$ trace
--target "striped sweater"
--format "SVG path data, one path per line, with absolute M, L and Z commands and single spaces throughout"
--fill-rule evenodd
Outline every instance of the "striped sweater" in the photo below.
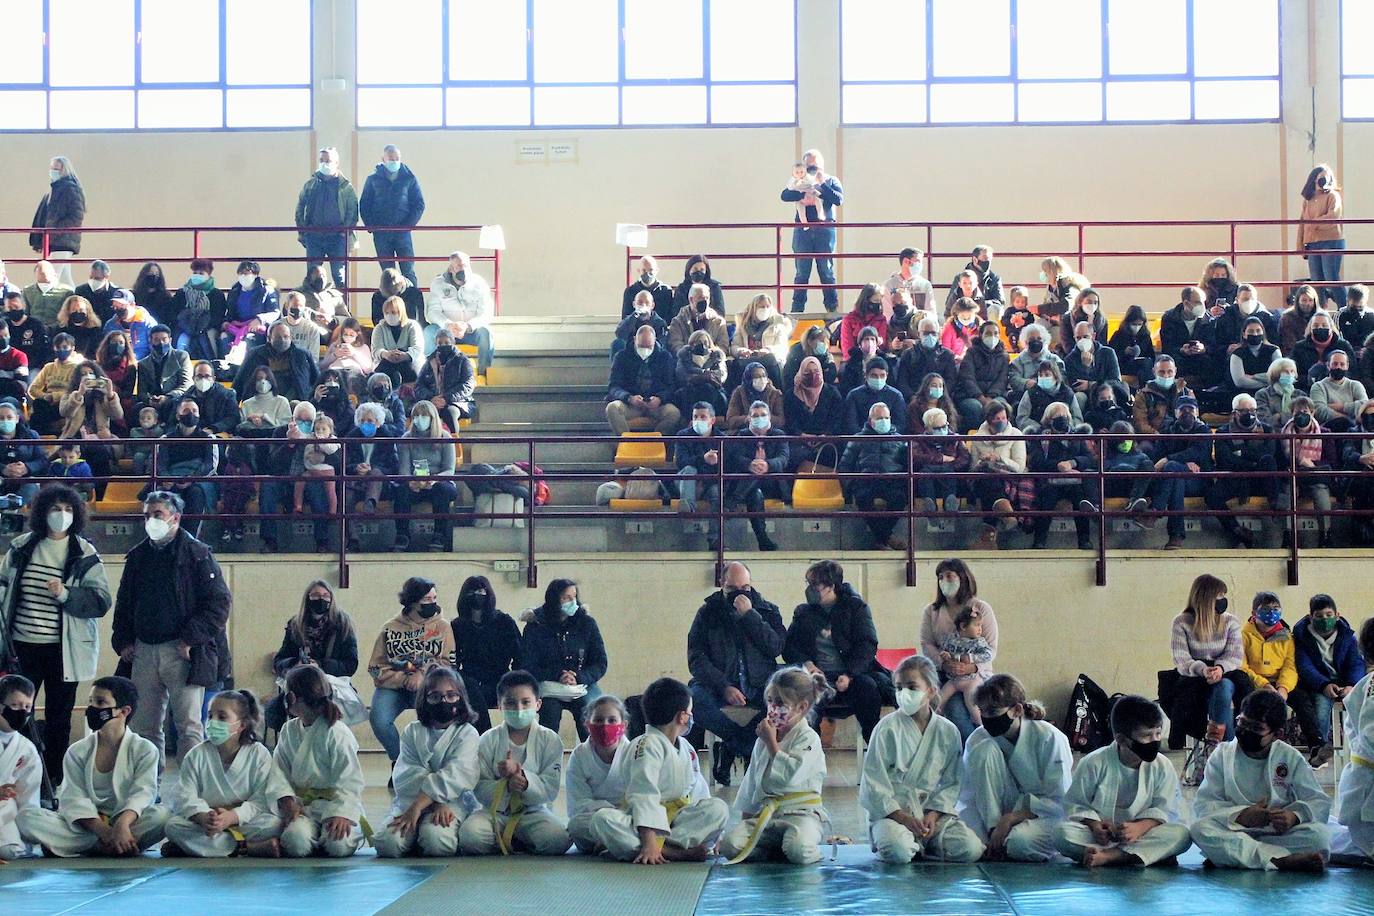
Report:
M 1185 612 L 1175 617 L 1172 624 L 1171 647 L 1176 670 L 1182 675 L 1201 677 L 1206 667 L 1219 666 L 1225 673 L 1239 669 L 1243 661 L 1243 646 L 1239 621 L 1228 613 L 1222 615 L 1222 625 L 1217 635 L 1213 639 L 1204 641 L 1195 636 L 1192 625 L 1192 613 Z

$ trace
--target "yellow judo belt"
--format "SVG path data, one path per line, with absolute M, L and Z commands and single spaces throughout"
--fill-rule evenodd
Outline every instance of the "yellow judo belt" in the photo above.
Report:
M 505 827 L 496 831 L 499 849 L 502 855 L 511 855 L 513 838 L 525 810 L 523 793 L 510 790 L 508 786 L 509 778 L 499 780 L 495 789 L 490 809 L 494 827 L 500 822 L 496 819 L 502 814 L 500 810 L 508 794 L 510 800 L 509 809 L 506 813 L 508 820 Z
M 1374 761 L 1360 756 L 1352 754 L 1351 759 L 1352 763 L 1368 768 L 1374 769 Z
M 320 800 L 334 801 L 337 797 L 337 790 L 333 788 L 311 788 L 299 791 L 297 795 L 303 806 L 307 808 L 314 802 Z M 373 829 L 360 809 L 359 816 L 359 826 L 368 845 L 372 845 Z
M 768 824 L 780 808 L 786 807 L 790 808 L 803 806 L 820 808 L 823 799 L 817 792 L 801 791 L 768 798 L 756 817 L 754 826 L 746 843 L 738 855 L 726 863 L 730 865 L 738 864 L 746 860 L 754 850 Z
M 666 811 L 668 823 L 670 827 L 677 817 L 691 802 L 690 796 L 685 796 L 675 799 L 671 799 L 663 803 Z

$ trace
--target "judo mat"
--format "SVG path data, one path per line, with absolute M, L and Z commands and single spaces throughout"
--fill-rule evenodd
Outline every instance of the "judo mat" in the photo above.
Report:
M 833 862 L 827 846 L 820 866 L 808 868 L 780 864 L 635 866 L 573 855 L 560 859 L 517 858 L 378 860 L 367 852 L 348 860 L 164 860 L 152 854 L 131 860 L 20 860 L 0 867 L 0 913 L 30 915 L 125 912 L 145 916 L 204 911 L 299 915 L 311 911 L 337 916 L 380 913 L 484 914 L 535 913 L 545 916 L 634 913 L 654 916 L 799 913 L 926 914 L 1005 914 L 1009 916 L 1077 916 L 1081 914 L 1142 913 L 1158 916 L 1324 911 L 1349 916 L 1374 913 L 1374 870 L 1331 869 L 1324 877 L 1205 869 L 1195 849 L 1175 868 L 1085 870 L 1065 865 L 919 863 L 902 867 L 878 863 L 865 845 L 842 846 Z

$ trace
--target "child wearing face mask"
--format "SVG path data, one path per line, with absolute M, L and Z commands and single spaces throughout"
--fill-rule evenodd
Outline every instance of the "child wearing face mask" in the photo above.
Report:
M 279 858 L 282 852 L 280 838 L 287 818 L 293 816 L 296 794 L 261 740 L 262 717 L 258 699 L 246 689 L 218 692 L 210 705 L 205 731 L 207 740 L 193 748 L 182 760 L 173 803 L 174 816 L 166 824 L 167 843 L 163 849 L 163 857 L 185 855 L 209 858 L 240 856 Z
M 1156 704 L 1141 696 L 1127 695 L 1117 699 L 1110 714 L 1114 742 L 1083 757 L 1073 775 L 1065 801 L 1067 819 L 1056 828 L 1055 839 L 1059 852 L 1087 868 L 1123 865 L 1147 866 L 1176 859 L 1193 844 L 1187 827 L 1178 823 L 1179 781 L 1172 762 L 1159 754 L 1163 733 L 1164 714 Z
M 21 675 L 13 674 L 0 679 L 0 862 L 32 855 L 29 843 L 22 839 L 17 821 L 21 812 L 38 808 L 43 772 L 43 763 L 35 745 L 24 733 L 29 728 L 32 718 L 33 701 L 36 691 L 31 681 Z
M 342 464 L 339 442 L 316 441 L 306 446 L 301 452 L 302 472 L 313 478 L 330 479 L 342 474 Z M 326 414 L 320 413 L 314 422 L 312 436 L 316 440 L 333 439 L 336 435 L 332 419 Z M 303 513 L 304 495 L 307 481 L 297 480 L 294 484 L 293 496 L 295 513 Z M 324 486 L 328 514 L 332 515 L 337 512 L 338 500 L 337 488 L 333 485 Z
M 79 492 L 88 493 L 93 489 L 90 481 L 93 476 L 91 466 L 82 458 L 80 445 L 69 443 L 58 447 L 48 470 L 48 477 L 76 478 L 68 483 Z
M 618 697 L 605 693 L 586 708 L 583 719 L 590 735 L 575 747 L 569 758 L 565 781 L 569 819 L 567 828 L 571 840 L 583 854 L 592 855 L 600 851 L 591 829 L 592 817 L 601 809 L 616 809 L 624 797 L 625 750 L 631 745 L 625 736 L 629 717 L 624 704 Z
M 387 827 L 372 839 L 379 856 L 389 858 L 404 856 L 417 847 L 424 856 L 452 856 L 458 852 L 460 826 L 476 804 L 471 795 L 479 777 L 478 736 L 470 721 L 474 718 L 461 677 L 449 667 L 435 666 L 426 673 L 416 691 L 416 721 L 409 725 L 400 740 L 400 755 L 393 770 L 394 796 Z
M 1256 689 L 1270 687 L 1286 700 L 1290 692 L 1297 686 L 1296 653 L 1291 628 L 1282 618 L 1282 608 L 1278 596 L 1272 592 L 1263 591 L 1256 594 L 1253 600 L 1251 617 L 1241 626 L 1243 657 L 1241 668 L 1252 680 Z
M 1044 708 L 1028 699 L 1023 686 L 1011 675 L 999 674 L 979 686 L 975 699 L 982 714 L 982 726 L 969 737 L 964 757 L 965 776 L 960 804 L 960 814 L 987 847 L 984 859 L 1027 862 L 1048 862 L 1058 857 L 1054 842 L 1055 831 L 1064 818 L 1064 798 L 1069 785 L 1072 756 L 1066 735 L 1045 720 Z
M 734 864 L 751 859 L 763 859 L 779 851 L 793 864 L 810 865 L 820 861 L 819 845 L 822 841 L 822 824 L 829 820 L 822 806 L 821 790 L 826 776 L 826 763 L 820 739 L 808 722 L 811 709 L 835 695 L 823 673 L 809 673 L 797 666 L 776 670 L 765 688 L 766 715 L 757 727 L 758 739 L 732 808 L 741 821 L 720 839 L 720 852 Z
M 1314 401 L 1305 396 L 1297 396 L 1291 400 L 1292 416 L 1278 431 L 1285 433 L 1296 433 L 1304 438 L 1282 440 L 1280 444 L 1280 468 L 1287 465 L 1293 452 L 1299 478 L 1298 489 L 1300 495 L 1310 495 L 1315 509 L 1321 547 L 1333 547 L 1329 513 L 1332 507 L 1331 494 L 1331 480 L 1324 478 L 1307 476 L 1304 472 L 1333 470 L 1339 466 L 1336 441 L 1321 434 L 1326 430 L 1316 421 Z M 1275 508 L 1286 513 L 1291 507 L 1291 488 L 1278 486 Z M 1286 523 L 1282 541 L 1284 547 L 1290 546 L 1294 535 L 1288 528 L 1292 521 Z
M 1234 868 L 1322 872 L 1330 852 L 1331 838 L 1327 823 L 1332 803 L 1302 753 L 1278 738 L 1287 720 L 1287 704 L 1275 691 L 1265 689 L 1247 695 L 1236 720 L 1236 740 L 1221 745 L 1208 760 L 1205 775 L 1194 804 L 1193 840 L 1212 865 Z
M 140 409 L 138 415 L 138 425 L 130 430 L 128 435 L 131 440 L 149 440 L 161 438 L 165 432 L 159 421 L 157 408 L 148 406 Z M 139 476 L 146 475 L 149 471 L 153 450 L 151 444 L 130 444 L 125 447 L 126 453 L 134 462 L 134 475 Z
M 518 850 L 538 855 L 563 855 L 571 845 L 566 822 L 553 813 L 552 807 L 561 787 L 563 746 L 557 733 L 537 723 L 540 704 L 538 681 L 527 672 L 518 670 L 505 673 L 497 684 L 498 700 L 504 721 L 481 736 L 478 746 L 479 776 L 474 793 L 482 809 L 474 812 L 463 824 L 460 831 L 460 849 L 467 855 L 508 855 Z
M 966 607 L 954 617 L 954 630 L 943 638 L 940 645 L 941 657 L 947 656 L 953 660 L 981 665 L 991 662 L 994 655 L 993 650 L 984 637 L 981 615 L 975 608 Z M 938 710 L 943 713 L 945 706 L 953 700 L 956 693 L 961 694 L 971 720 L 976 725 L 982 725 L 981 713 L 975 699 L 976 692 L 985 680 L 981 672 L 976 671 L 971 674 L 951 677 L 940 687 Z
M 89 854 L 108 856 L 134 856 L 162 841 L 171 812 L 153 802 L 157 800 L 159 755 L 155 745 L 129 728 L 128 721 L 139 701 L 134 682 L 122 677 L 105 677 L 94 680 L 84 718 L 91 733 L 68 749 L 63 760 L 63 780 L 57 791 L 57 812 L 36 806 L 21 809 L 18 828 L 25 839 L 62 858 Z
M 976 862 L 984 852 L 984 844 L 955 813 L 961 785 L 961 737 L 956 725 L 933 712 L 939 688 L 939 677 L 933 662 L 921 655 L 913 655 L 900 662 L 892 675 L 896 691 L 897 710 L 883 717 L 875 728 L 865 753 L 858 802 L 868 816 L 871 845 L 879 860 L 889 864 L 905 864 L 919 858 L 962 863 Z

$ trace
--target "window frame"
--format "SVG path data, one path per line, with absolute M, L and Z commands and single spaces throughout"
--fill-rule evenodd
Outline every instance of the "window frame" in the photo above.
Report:
M 1365 82 L 1374 84 L 1374 73 L 1347 75 L 1345 68 L 1346 62 L 1344 54 L 1345 50 L 1345 8 L 1348 0 L 1340 0 L 1338 7 L 1337 40 L 1338 46 L 1338 67 L 1339 90 L 1338 102 L 1340 114 L 1339 121 L 1353 123 L 1365 123 L 1374 122 L 1374 114 L 1362 117 L 1348 117 L 1345 113 L 1345 93 L 1347 81 Z
M 51 85 L 51 0 L 40 0 L 42 11 L 42 77 L 39 83 L 11 83 L 0 81 L 0 92 L 28 91 L 44 93 L 45 127 L 13 128 L 0 125 L 0 134 L 159 133 L 250 132 L 274 132 L 312 130 L 314 126 L 314 95 L 315 73 L 314 42 L 316 26 L 313 3 L 307 0 L 308 22 L 309 73 L 307 82 L 297 84 L 261 83 L 229 84 L 227 77 L 226 23 L 228 16 L 227 3 L 223 0 L 217 1 L 219 55 L 218 81 L 144 82 L 142 76 L 143 59 L 142 42 L 143 0 L 133 0 L 134 56 L 134 74 L 132 84 L 123 86 Z M 220 122 L 218 127 L 139 127 L 140 92 L 159 90 L 211 90 L 219 92 Z M 229 92 L 237 90 L 275 90 L 279 89 L 304 90 L 310 95 L 310 116 L 306 124 L 286 126 L 228 126 Z M 133 126 L 112 128 L 96 127 L 52 128 L 52 97 L 54 92 L 133 93 Z
M 456 80 L 451 78 L 451 0 L 441 0 L 441 82 L 370 84 L 354 81 L 354 126 L 356 130 L 421 131 L 443 130 L 478 131 L 553 131 L 773 128 L 796 128 L 799 123 L 799 53 L 797 29 L 799 0 L 791 0 L 793 14 L 792 47 L 792 78 L 788 80 L 712 80 L 711 75 L 711 0 L 701 0 L 702 30 L 702 76 L 693 78 L 627 78 L 625 48 L 626 0 L 617 0 L 617 82 L 562 81 L 536 82 L 534 76 L 535 0 L 526 0 L 526 75 L 524 80 Z M 441 123 L 436 125 L 365 125 L 358 123 L 359 94 L 368 89 L 436 89 L 441 92 Z M 723 86 L 791 86 L 793 99 L 793 115 L 790 121 L 712 123 L 712 89 Z M 545 88 L 612 88 L 616 89 L 617 121 L 613 124 L 540 124 L 536 122 L 537 90 Z M 473 125 L 449 123 L 447 91 L 451 89 L 485 89 L 514 88 L 528 90 L 528 123 L 520 125 Z M 653 87 L 701 87 L 705 95 L 705 118 L 704 122 L 666 123 L 625 123 L 625 90 Z M 355 62 L 363 51 L 361 42 L 354 41 Z M 355 8 L 354 30 L 357 35 L 357 17 L 362 14 L 360 6 Z
M 1183 73 L 1112 75 L 1110 67 L 1109 0 L 1101 0 L 1101 54 L 1102 76 L 1096 78 L 1074 77 L 1020 77 L 1017 31 L 1020 0 L 1009 0 L 1010 76 L 936 77 L 934 67 L 934 0 L 923 0 L 926 28 L 926 78 L 922 80 L 845 80 L 844 75 L 844 0 L 840 0 L 840 102 L 839 123 L 841 127 L 894 128 L 1002 127 L 1111 126 L 1210 125 L 1282 123 L 1284 85 L 1282 0 L 1275 0 L 1278 53 L 1276 74 L 1260 76 L 1195 76 L 1195 37 L 1194 0 L 1185 0 L 1186 67 Z M 1201 83 L 1249 82 L 1273 80 L 1278 90 L 1278 113 L 1272 118 L 1197 119 L 1197 86 Z M 1189 88 L 1189 117 L 1185 119 L 1112 119 L 1108 117 L 1108 85 L 1115 83 L 1151 83 L 1186 82 Z M 931 121 L 932 86 L 951 85 L 1008 85 L 1012 91 L 1012 119 L 1003 121 Z M 1099 85 L 1102 115 L 1100 120 L 1020 120 L 1020 85 Z M 926 119 L 922 121 L 894 122 L 850 122 L 845 117 L 845 89 L 850 86 L 892 86 L 915 87 L 924 93 Z

